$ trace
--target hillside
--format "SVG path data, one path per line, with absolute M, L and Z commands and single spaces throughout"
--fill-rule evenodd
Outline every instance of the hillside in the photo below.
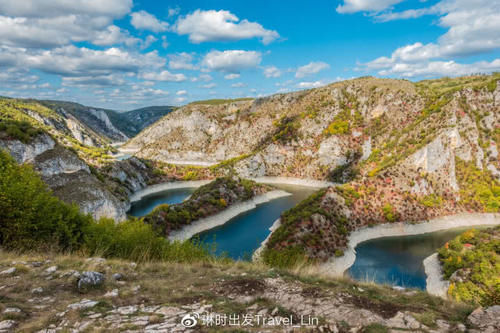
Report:
M 243 177 L 280 176 L 334 181 L 345 185 L 328 188 L 282 216 L 281 227 L 273 234 L 268 245 L 273 250 L 300 253 L 310 258 L 326 260 L 345 249 L 348 233 L 363 226 L 395 221 L 418 221 L 461 212 L 497 212 L 500 207 L 500 166 L 498 157 L 500 104 L 499 74 L 412 82 L 367 77 L 332 84 L 321 88 L 258 99 L 217 104 L 194 104 L 188 105 L 167 116 L 132 139 L 127 146 L 139 150 L 136 155 L 161 162 L 166 170 L 180 172 L 168 162 L 188 161 L 192 163 L 211 162 L 211 167 L 181 167 L 181 173 L 205 177 L 234 172 Z M 272 260 L 271 252 L 266 259 Z
M 157 121 L 169 113 L 175 110 L 175 107 L 169 106 L 149 106 L 151 107 L 146 107 L 124 112 L 108 112 L 108 115 L 113 123 L 118 128 L 131 138 L 135 136 L 144 129 Z

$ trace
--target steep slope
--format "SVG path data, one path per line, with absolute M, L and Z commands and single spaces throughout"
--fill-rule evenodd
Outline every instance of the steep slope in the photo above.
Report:
M 10 99 L 0 100 L 0 149 L 6 149 L 19 164 L 30 163 L 59 198 L 68 203 L 76 203 L 83 212 L 92 214 L 94 218 L 109 217 L 119 220 L 124 220 L 129 206 L 128 195 L 144 187 L 156 177 L 152 169 L 138 159 L 134 158 L 123 161 L 114 161 L 109 154 L 112 148 L 100 137 L 72 117 L 65 118 L 60 114 L 33 101 L 29 102 Z
M 108 112 L 108 115 L 113 123 L 118 128 L 130 137 L 134 137 L 141 131 L 157 121 L 169 113 L 175 110 L 175 108 L 171 106 L 151 106 L 124 112 Z
M 129 137 L 119 130 L 111 120 L 110 114 L 113 114 L 113 111 L 98 108 L 88 107 L 77 103 L 62 101 L 45 100 L 39 102 L 43 105 L 50 108 L 66 117 L 70 115 L 74 117 L 94 131 L 94 132 L 110 141 L 126 141 Z

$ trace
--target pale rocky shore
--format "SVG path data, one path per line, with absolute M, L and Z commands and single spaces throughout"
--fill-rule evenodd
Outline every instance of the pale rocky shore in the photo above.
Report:
M 219 213 L 212 216 L 195 221 L 190 224 L 183 227 L 182 229 L 171 232 L 168 239 L 173 241 L 177 240 L 182 241 L 192 238 L 193 236 L 202 232 L 224 224 L 241 213 L 254 209 L 260 204 L 279 198 L 292 195 L 290 193 L 280 190 L 274 190 L 255 197 L 250 200 L 235 204 Z
M 184 188 L 197 188 L 204 185 L 210 183 L 210 180 L 201 180 L 199 181 L 179 181 L 169 182 L 148 186 L 140 190 L 133 193 L 129 198 L 130 202 L 136 202 L 147 196 L 161 192 L 169 190 Z
M 432 295 L 438 296 L 442 298 L 447 298 L 447 293 L 450 283 L 443 278 L 443 273 L 441 264 L 439 260 L 438 253 L 434 253 L 428 257 L 424 259 L 423 263 L 426 275 L 427 275 L 426 282 L 426 291 Z
M 468 214 L 454 215 L 437 218 L 432 220 L 415 223 L 407 223 L 403 222 L 395 223 L 388 223 L 360 229 L 353 232 L 349 235 L 349 239 L 348 248 L 344 251 L 344 255 L 340 257 L 334 258 L 321 265 L 320 270 L 324 274 L 341 277 L 347 269 L 354 264 L 356 257 L 356 253 L 355 249 L 357 245 L 365 241 L 378 238 L 386 237 L 415 235 L 462 227 L 469 227 L 485 225 L 496 225 L 500 224 L 500 215 L 491 213 L 479 214 Z

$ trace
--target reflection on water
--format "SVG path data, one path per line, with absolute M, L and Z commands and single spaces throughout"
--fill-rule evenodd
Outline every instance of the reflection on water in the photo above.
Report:
M 423 265 L 423 260 L 434 252 L 448 241 L 469 228 L 457 228 L 448 230 L 412 236 L 386 237 L 367 241 L 360 244 L 356 247 L 356 261 L 346 273 L 357 280 L 368 281 L 383 283 L 405 287 L 413 287 L 425 289 L 426 285 L 426 277 Z
M 269 229 L 282 212 L 289 209 L 316 191 L 314 188 L 286 185 L 273 185 L 292 194 L 291 196 L 283 197 L 258 205 L 256 209 L 240 214 L 223 225 L 202 233 L 198 235 L 203 242 L 210 245 L 215 245 L 216 249 L 216 254 L 225 254 L 234 259 L 249 260 L 253 252 L 259 247 L 261 243 L 270 233 Z
M 163 204 L 173 204 L 182 202 L 184 200 L 196 190 L 196 188 L 182 188 L 178 189 L 173 189 L 160 192 L 150 195 L 146 196 L 139 201 L 132 203 L 131 208 L 128 214 L 136 217 L 140 217 L 145 215 L 149 213 L 157 206 Z

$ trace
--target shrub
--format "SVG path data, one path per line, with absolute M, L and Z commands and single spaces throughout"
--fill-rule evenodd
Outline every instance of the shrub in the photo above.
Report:
M 0 243 L 4 248 L 23 250 L 37 249 L 50 247 L 62 250 L 78 249 L 83 241 L 83 229 L 93 221 L 91 217 L 80 213 L 77 206 L 65 204 L 54 196 L 30 166 L 26 165 L 19 166 L 8 153 L 0 150 Z
M 171 242 L 157 234 L 150 225 L 146 224 L 141 220 L 128 220 L 124 222 L 116 224 L 112 219 L 103 218 L 87 227 L 85 235 L 85 250 L 91 255 L 100 255 L 106 257 L 113 257 L 139 261 L 161 260 L 165 261 L 190 262 L 206 260 L 211 258 L 211 252 L 208 247 L 196 241 L 178 242 L 180 241 Z
M 24 143 L 29 143 L 36 136 L 43 133 L 43 130 L 33 127 L 29 122 L 25 121 L 20 121 L 0 119 L 0 137 L 4 136 L 10 139 L 16 139 Z
M 394 208 L 391 204 L 388 203 L 384 205 L 382 209 L 383 211 L 384 216 L 388 222 L 395 222 L 398 218 L 398 217 L 397 213 Z

